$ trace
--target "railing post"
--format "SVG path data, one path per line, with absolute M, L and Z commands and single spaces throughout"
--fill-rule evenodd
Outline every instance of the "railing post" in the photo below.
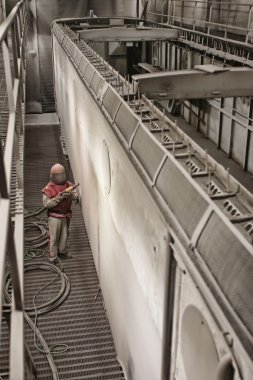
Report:
M 247 27 L 245 42 L 248 43 L 249 39 L 249 35 L 251 31 L 252 33 L 251 29 L 253 25 L 251 25 L 252 23 L 252 11 L 253 7 L 251 4 L 249 7 L 249 13 Z
M 1 177 L 0 186 L 0 192 L 1 196 L 0 203 L 1 230 L 2 239 L 1 237 L 0 241 L 0 321 L 2 321 L 2 303 L 3 299 L 2 295 L 3 293 L 4 279 L 5 259 L 8 240 L 8 226 L 9 210 L 10 204 L 7 185 L 5 169 L 3 153 L 2 148 L 2 141 L 0 135 L 0 179 Z M 0 324 L 0 338 L 1 336 L 1 322 Z
M 7 182 L 7 186 L 10 191 L 10 178 L 11 174 L 12 158 L 13 148 L 14 146 L 18 186 L 19 188 L 23 188 L 23 184 L 21 171 L 20 154 L 18 144 L 17 132 L 15 127 L 16 121 L 16 102 L 18 102 L 18 95 L 17 93 L 19 89 L 19 80 L 15 79 L 13 87 L 10 63 L 10 57 L 8 47 L 5 39 L 2 43 L 3 56 L 6 82 L 7 91 L 9 108 L 9 112 L 8 131 L 6 144 L 5 159 L 7 170 L 6 169 Z M 14 91 L 15 93 L 15 99 L 14 101 Z
M 196 15 L 197 1 L 195 1 L 194 3 L 194 7 L 193 22 L 193 30 L 195 30 L 196 18 L 195 20 Z
M 172 11 L 173 17 L 173 23 L 172 21 L 173 25 L 175 24 L 175 20 L 176 8 L 176 2 L 177 1 L 173 0 L 173 13 Z
M 6 83 L 8 99 L 9 108 L 9 112 L 13 112 L 15 111 L 14 106 L 13 87 L 11 70 L 10 59 L 9 51 L 7 43 L 7 39 L 5 39 L 2 43 L 2 49 L 3 55 L 4 67 Z
M 210 34 L 210 30 L 212 17 L 213 4 L 211 3 L 209 10 L 208 26 L 207 34 Z
M 168 14 L 167 23 L 170 24 L 171 22 L 171 2 L 172 4 L 171 0 L 168 0 Z
M 228 21 L 229 21 L 230 6 L 229 2 L 227 5 L 227 14 L 226 21 L 225 30 L 224 37 L 227 38 Z
M 180 26 L 182 27 L 183 26 L 183 22 L 184 10 L 184 0 L 182 0 L 181 3 L 181 15 Z
M 5 3 L 4 1 L 0 1 L 0 22 L 4 21 L 2 20 L 6 18 L 6 12 Z

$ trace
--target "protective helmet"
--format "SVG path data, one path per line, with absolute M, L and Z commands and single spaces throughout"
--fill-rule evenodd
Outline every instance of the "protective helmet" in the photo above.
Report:
M 54 183 L 58 185 L 64 185 L 66 182 L 66 175 L 65 168 L 61 165 L 57 163 L 51 167 L 50 174 L 50 180 Z

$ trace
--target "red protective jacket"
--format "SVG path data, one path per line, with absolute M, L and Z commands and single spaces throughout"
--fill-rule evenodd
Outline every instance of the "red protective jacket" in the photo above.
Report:
M 71 197 L 68 199 L 64 199 L 54 207 L 49 209 L 48 210 L 48 216 L 50 216 L 58 218 L 66 218 L 64 217 L 70 218 L 71 216 L 71 204 L 72 202 Z M 56 197 L 57 196 L 59 192 L 63 192 L 65 190 L 69 187 L 74 185 L 72 183 L 68 181 L 63 185 L 58 185 L 50 181 L 42 190 L 42 194 L 43 192 L 47 197 L 52 198 Z

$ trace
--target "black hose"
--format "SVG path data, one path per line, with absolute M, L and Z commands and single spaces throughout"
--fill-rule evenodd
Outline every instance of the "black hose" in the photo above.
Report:
M 46 284 L 35 294 L 35 299 L 39 293 L 49 286 L 60 276 L 61 283 L 61 287 L 58 293 L 54 298 L 47 302 L 40 305 L 25 307 L 25 311 L 27 312 L 29 316 L 33 316 L 45 314 L 53 310 L 59 306 L 68 296 L 71 288 L 70 283 L 67 276 L 63 271 L 63 265 L 60 269 L 56 266 L 52 264 L 43 262 L 37 262 L 33 263 L 28 263 L 24 265 L 24 273 L 37 269 L 50 271 L 56 273 L 56 275 L 51 281 Z M 5 284 L 5 290 L 4 295 L 5 293 L 6 300 L 11 301 L 10 299 L 9 292 L 11 288 L 11 275 L 9 271 L 6 276 Z M 57 260 L 61 263 L 59 259 Z
M 24 315 L 26 321 L 34 333 L 34 345 L 38 351 L 46 355 L 53 376 L 53 380 L 59 380 L 58 372 L 52 355 L 62 353 L 68 350 L 68 346 L 63 343 L 56 344 L 49 347 L 37 326 L 38 322 L 38 316 L 49 312 L 57 308 L 60 304 L 64 302 L 70 293 L 71 287 L 69 279 L 63 271 L 63 266 L 58 256 L 57 259 L 60 265 L 60 268 L 50 263 L 44 262 L 29 262 L 24 265 L 24 272 L 26 273 L 35 270 L 44 270 L 52 272 L 56 274 L 52 279 L 36 292 L 33 298 L 33 306 L 25 308 Z M 29 222 L 25 221 L 24 231 L 38 230 L 40 233 L 31 238 L 25 237 L 25 261 L 44 256 L 45 250 L 39 249 L 48 243 L 48 226 L 42 219 L 37 217 L 40 214 L 45 211 L 45 208 L 41 208 L 34 211 L 30 210 L 25 213 L 25 219 L 32 217 L 35 217 L 39 220 L 35 222 Z M 60 278 L 61 286 L 57 295 L 49 301 L 40 305 L 36 305 L 36 296 L 52 284 L 57 278 Z M 5 279 L 5 289 L 4 293 L 6 302 L 4 306 L 10 309 L 11 305 L 11 274 L 8 272 Z M 38 347 L 36 339 L 40 342 L 42 348 Z M 31 318 L 34 317 L 34 323 Z
M 44 212 L 46 209 L 45 207 L 33 210 L 25 210 L 25 219 L 32 217 L 36 217 L 37 221 L 25 221 L 24 226 L 24 230 L 27 232 L 36 231 L 35 236 L 29 237 L 25 236 L 25 255 L 24 260 L 27 261 L 35 258 L 39 258 L 44 256 L 45 250 L 41 248 L 48 243 L 49 238 L 48 227 L 46 222 L 42 218 L 38 218 L 38 215 Z
M 36 216 L 44 212 L 47 209 L 44 207 L 39 207 L 41 208 L 33 209 L 34 210 L 25 209 L 24 215 L 25 213 L 24 219 L 26 219 L 32 216 Z
M 50 350 L 43 336 L 33 322 L 26 312 L 24 314 L 25 319 L 27 323 L 30 327 L 33 330 L 45 351 L 50 368 L 53 375 L 53 380 L 59 380 L 59 378 L 58 371 L 51 353 L 50 354 Z

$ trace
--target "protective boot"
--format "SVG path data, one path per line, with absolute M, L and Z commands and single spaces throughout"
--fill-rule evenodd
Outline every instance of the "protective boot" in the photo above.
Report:
M 60 257 L 67 259 L 71 259 L 72 257 L 71 253 L 66 250 L 63 251 L 58 253 Z
M 48 262 L 51 264 L 56 265 L 57 263 L 56 264 L 57 258 L 48 258 Z

